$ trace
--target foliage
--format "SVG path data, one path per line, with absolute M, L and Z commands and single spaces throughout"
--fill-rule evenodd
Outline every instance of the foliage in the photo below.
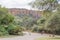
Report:
M 11 24 L 7 27 L 8 34 L 9 33 L 11 35 L 22 35 L 19 33 L 22 33 L 22 28 L 18 26 Z
M 14 18 L 12 15 L 8 14 L 6 14 L 4 18 L 1 20 L 1 24 L 3 24 L 8 25 L 8 24 L 13 22 Z M 4 15 L 4 14 L 3 13 L 3 15 Z
M 45 27 L 49 30 L 54 32 L 55 31 L 59 31 L 60 29 L 60 15 L 59 17 L 60 13 L 56 13 L 52 15 L 48 20 L 45 25 L 47 25 Z
M 32 5 L 32 7 L 37 8 L 41 10 L 47 10 L 51 11 L 56 9 L 58 4 L 57 0 L 35 0 L 35 1 L 28 4 Z
M 21 36 L 22 32 L 22 28 L 19 26 L 20 27 L 16 26 L 18 24 L 14 25 L 13 21 L 14 23 L 14 16 L 7 11 L 9 10 L 4 7 L 0 7 L 0 36 L 8 35 L 12 34 L 16 35 L 20 34 Z
M 36 1 L 29 3 L 33 6 L 32 7 L 36 8 L 40 10 L 42 10 L 42 14 L 41 16 L 37 21 L 37 25 L 39 26 L 36 28 L 35 26 L 34 30 L 39 30 L 37 28 L 39 28 L 40 31 L 41 29 L 44 30 L 52 32 L 57 32 L 56 31 L 59 33 L 60 29 L 60 15 L 59 17 L 60 13 L 59 10 L 60 12 L 60 5 L 59 5 L 57 0 L 34 0 Z M 55 34 L 56 33 L 54 33 L 54 34 Z
M 0 25 L 0 36 L 9 35 L 4 26 L 2 25 Z
M 26 15 L 28 14 L 21 13 L 23 14 L 20 14 L 16 16 L 15 17 L 17 18 L 14 18 L 18 20 L 15 20 L 14 25 L 16 23 L 24 28 L 24 29 L 29 30 L 27 29 L 31 30 L 31 27 L 35 24 L 37 24 L 37 21 L 38 17 L 37 19 L 33 16 L 30 14 Z

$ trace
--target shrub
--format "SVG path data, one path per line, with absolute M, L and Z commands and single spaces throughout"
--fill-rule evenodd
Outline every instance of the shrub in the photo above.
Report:
M 0 27 L 0 36 L 9 35 L 8 32 L 8 30 L 7 32 L 5 28 L 2 24 Z
M 7 29 L 9 34 L 12 35 L 21 35 L 22 33 L 22 28 L 19 27 L 15 25 L 11 24 L 7 27 Z

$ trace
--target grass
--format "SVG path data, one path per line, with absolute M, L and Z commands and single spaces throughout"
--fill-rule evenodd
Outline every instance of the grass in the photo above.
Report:
M 15 37 L 22 36 L 24 35 L 8 35 L 6 36 L 0 36 L 0 38 L 10 38 Z
M 10 35 L 6 36 L 0 36 L 0 38 L 9 38 L 19 36 L 17 35 Z
M 55 36 L 57 37 L 42 37 L 35 40 L 60 40 L 60 36 Z

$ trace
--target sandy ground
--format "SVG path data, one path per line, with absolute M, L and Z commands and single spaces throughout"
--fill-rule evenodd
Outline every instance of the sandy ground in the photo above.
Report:
M 30 36 L 28 32 L 23 32 L 26 34 L 24 36 L 20 36 L 14 37 L 4 38 L 0 38 L 0 40 L 36 40 L 34 39 L 39 38 L 45 36 L 46 36 L 46 34 L 42 35 L 38 33 L 29 33 L 31 34 Z

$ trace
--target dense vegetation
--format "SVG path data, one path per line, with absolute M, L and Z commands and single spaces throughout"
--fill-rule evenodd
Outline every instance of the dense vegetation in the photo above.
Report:
M 38 16 L 36 20 L 36 16 L 35 18 L 32 14 L 28 14 L 28 15 L 23 13 L 21 14 L 17 14 L 16 17 L 18 25 L 20 26 L 25 30 L 29 30 L 35 32 L 39 32 L 46 31 L 44 32 L 49 33 L 60 34 L 59 32 L 60 30 L 60 15 L 59 17 L 60 13 L 60 8 L 59 10 L 60 6 L 59 7 L 60 4 L 58 4 L 57 0 L 42 0 L 44 1 L 41 0 L 43 2 L 39 2 L 41 1 L 39 0 L 37 0 L 29 4 L 33 4 L 31 5 L 35 8 L 39 8 L 37 9 L 42 10 L 42 14 L 41 12 L 42 16 L 41 14 L 39 18 Z M 40 7 L 41 5 L 42 7 L 43 8 Z M 54 6 L 53 7 L 53 5 L 54 5 Z M 46 7 L 47 6 L 49 7 Z
M 39 28 L 35 28 L 35 30 L 39 30 L 41 33 L 41 30 L 45 30 L 44 31 L 49 33 L 60 34 L 59 32 L 60 30 L 60 15 L 59 17 L 60 13 L 59 11 L 60 11 L 59 7 L 60 9 L 60 3 L 59 5 L 57 0 L 35 0 L 35 1 L 30 3 L 30 5 L 33 5 L 31 6 L 40 10 L 42 10 L 43 13 L 42 14 L 40 19 L 38 21 L 37 19 L 38 27 Z
M 3 35 L 17 35 L 22 34 L 22 30 L 29 30 L 35 32 L 39 32 L 44 31 L 49 33 L 60 34 L 60 15 L 59 17 L 60 13 L 60 9 L 58 8 L 60 8 L 60 4 L 58 4 L 57 0 L 43 0 L 40 4 L 40 0 L 36 0 L 36 1 L 32 3 L 32 5 L 35 9 L 35 7 L 41 10 L 41 7 L 39 6 L 42 6 L 42 14 L 41 12 L 42 15 L 41 16 L 36 18 L 36 17 L 31 14 L 27 14 L 29 15 L 22 13 L 23 14 L 18 14 L 14 16 L 9 13 L 7 9 L 3 7 L 4 8 L 0 7 L 0 36 Z M 30 4 L 31 4 L 31 3 L 30 2 Z M 54 6 L 53 7 L 53 5 L 54 5 Z M 47 6 L 49 7 L 46 7 Z
M 0 7 L 0 36 L 9 35 L 18 35 L 22 33 L 22 28 L 20 26 L 16 25 L 14 25 L 18 23 L 16 23 L 14 24 L 14 18 L 15 19 L 13 15 L 12 15 L 7 11 L 9 10 L 4 7 Z
M 17 14 L 15 17 L 15 19 L 18 19 L 16 21 L 19 21 L 17 22 L 18 24 L 18 25 L 22 27 L 26 30 L 31 30 L 34 24 L 37 24 L 37 20 L 41 17 L 33 16 L 32 14 L 28 14 L 28 15 L 23 13 L 21 14 Z M 37 17 L 37 18 L 36 19 L 36 17 Z

